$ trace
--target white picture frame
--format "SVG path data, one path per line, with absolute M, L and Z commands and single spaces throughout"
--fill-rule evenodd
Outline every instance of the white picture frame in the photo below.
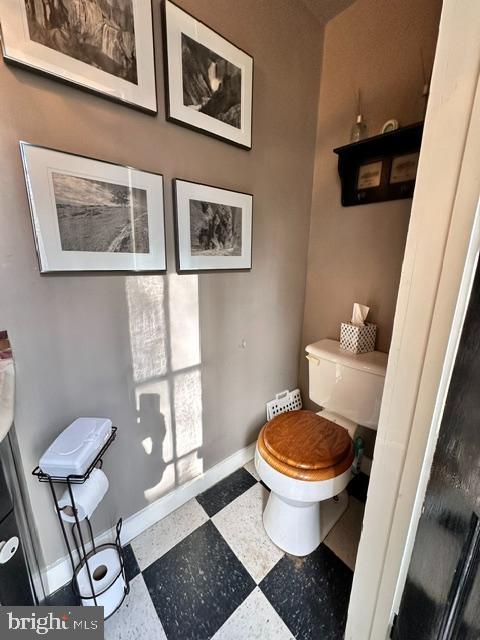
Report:
M 251 270 L 252 263 L 253 195 L 180 179 L 174 179 L 173 184 L 177 262 L 178 273 L 187 272 L 217 271 L 226 270 Z
M 166 272 L 163 175 L 157 174 L 26 143 L 20 143 L 35 242 L 41 273 L 84 271 L 99 271 Z
M 166 114 L 168 120 L 247 149 L 251 149 L 252 141 L 253 57 L 192 16 L 169 0 L 163 2 L 163 13 L 166 101 Z M 201 76 L 202 82 L 189 83 L 189 78 Z
M 46 0 L 3 0 L 0 4 L 1 39 L 4 59 L 8 62 L 54 77 L 64 82 L 153 114 L 157 113 L 157 106 L 151 0 L 128 0 L 117 8 L 115 16 L 115 28 L 105 16 L 105 28 L 99 32 L 98 27 L 103 15 L 100 5 L 96 7 L 97 15 L 92 17 L 91 34 L 85 35 L 83 22 L 80 30 L 80 19 L 75 11 L 74 3 L 58 5 L 57 14 L 47 17 L 53 10 L 47 7 Z

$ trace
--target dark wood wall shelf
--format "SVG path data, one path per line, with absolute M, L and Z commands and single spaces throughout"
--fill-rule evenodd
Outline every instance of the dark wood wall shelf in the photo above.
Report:
M 341 202 L 344 207 L 412 197 L 415 184 L 416 164 L 423 134 L 423 122 L 419 122 L 393 131 L 333 149 L 338 156 L 338 170 L 342 187 Z

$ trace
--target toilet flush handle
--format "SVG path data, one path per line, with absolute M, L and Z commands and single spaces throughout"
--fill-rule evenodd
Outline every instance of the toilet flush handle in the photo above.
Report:
M 308 360 L 314 364 L 316 366 L 318 366 L 320 364 L 320 360 L 309 354 L 306 355 L 307 360 Z

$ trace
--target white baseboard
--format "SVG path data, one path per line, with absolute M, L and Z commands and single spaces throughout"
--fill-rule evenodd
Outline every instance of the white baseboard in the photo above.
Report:
M 121 539 L 123 545 L 128 543 L 137 536 L 154 524 L 199 494 L 205 491 L 252 459 L 254 455 L 255 443 L 252 444 L 236 452 L 210 469 L 175 489 L 124 520 L 122 528 Z M 48 596 L 71 580 L 72 569 L 70 561 L 67 555 L 45 569 L 43 573 L 45 587 Z M 115 535 L 114 528 L 104 532 L 95 538 L 95 544 L 100 545 L 113 540 Z

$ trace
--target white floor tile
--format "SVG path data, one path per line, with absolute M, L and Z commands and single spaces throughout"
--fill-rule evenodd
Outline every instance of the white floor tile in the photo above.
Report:
M 237 609 L 215 634 L 211 640 L 292 640 L 293 636 L 289 630 L 258 587 L 257 587 Z
M 168 640 L 166 635 L 156 612 L 143 578 L 141 574 L 133 579 L 130 584 L 130 591 L 119 610 L 105 622 L 105 629 L 104 636 L 105 640 L 145 640 Z
M 253 458 L 252 460 L 245 464 L 244 467 L 257 481 L 260 481 L 260 478 L 255 468 L 254 462 Z
M 131 545 L 139 566 L 142 571 L 163 555 L 196 529 L 208 520 L 208 516 L 198 502 L 193 499 L 151 527 L 132 541 Z
M 349 503 L 346 511 L 327 536 L 323 542 L 353 571 L 355 568 L 356 557 L 361 533 L 365 506 L 362 502 L 349 495 Z
M 283 557 L 284 552 L 274 545 L 267 535 L 263 527 L 262 516 L 268 497 L 268 492 L 261 484 L 257 483 L 240 496 L 234 500 L 211 519 L 234 552 L 258 584 L 270 570 Z

